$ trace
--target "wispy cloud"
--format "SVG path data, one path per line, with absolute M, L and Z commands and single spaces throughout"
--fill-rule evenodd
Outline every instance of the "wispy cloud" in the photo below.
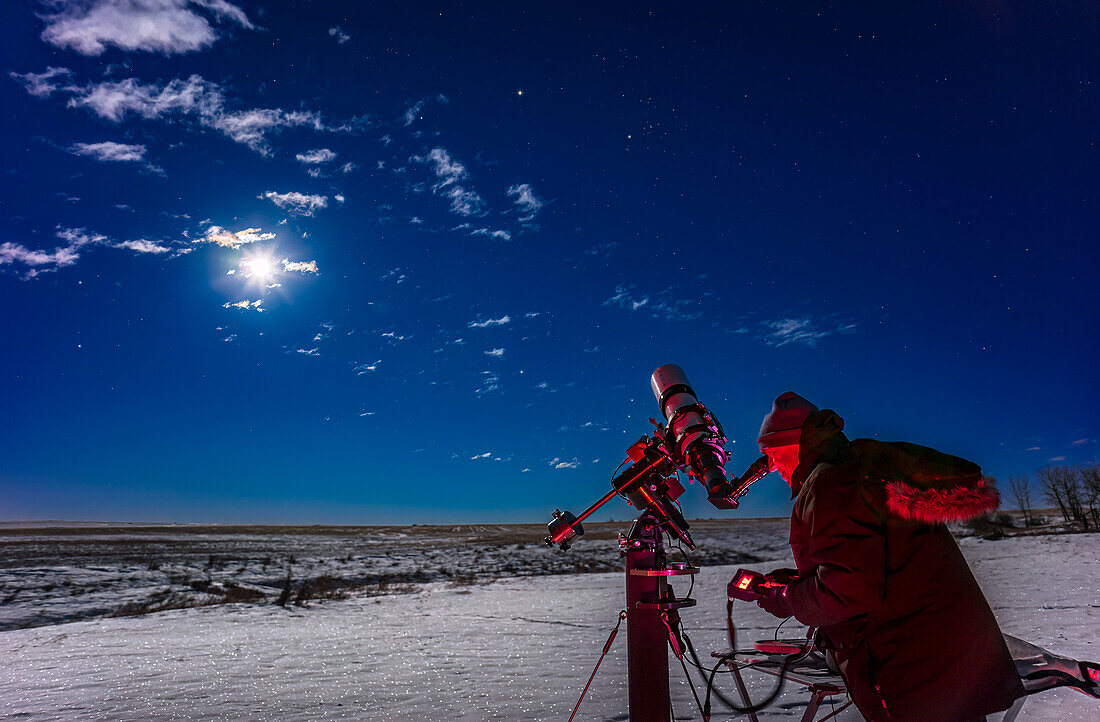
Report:
M 502 392 L 503 390 L 499 375 L 495 372 L 488 370 L 481 372 L 480 382 L 474 391 L 476 395 L 480 396 L 492 393 Z
M 135 78 L 87 84 L 81 87 L 70 85 L 61 89 L 70 95 L 68 107 L 85 108 L 111 123 L 119 123 L 130 114 L 147 120 L 172 118 L 178 116 L 195 118 L 200 125 L 216 130 L 235 142 L 243 144 L 261 155 L 270 155 L 271 149 L 266 134 L 285 128 L 307 127 L 317 131 L 353 131 L 359 121 L 334 127 L 326 124 L 318 113 L 307 111 L 290 111 L 260 108 L 237 110 L 227 109 L 227 100 L 220 86 L 197 75 L 192 75 L 185 80 L 176 78 L 164 85 L 143 83 Z M 36 86 L 28 86 L 28 92 L 33 92 Z
M 613 253 L 618 246 L 618 242 L 613 241 L 595 245 L 589 248 L 584 251 L 585 255 L 607 258 Z
M 296 272 L 318 274 L 319 271 L 315 260 L 306 262 L 292 261 L 285 258 L 282 260 L 283 270 L 289 272 Z
M 99 56 L 111 45 L 125 51 L 142 51 L 167 54 L 185 53 L 209 48 L 219 38 L 206 16 L 196 10 L 196 6 L 212 15 L 218 21 L 229 20 L 246 29 L 255 29 L 242 9 L 224 0 L 70 0 L 53 0 L 48 4 L 53 13 L 42 17 L 46 25 L 41 37 L 49 44 L 86 55 Z
M 262 303 L 262 299 L 258 299 L 254 301 L 243 300 L 236 302 L 228 302 L 223 304 L 223 308 L 230 309 L 234 308 L 242 310 L 254 310 L 258 312 L 263 312 Z
M 671 321 L 683 321 L 697 319 L 703 314 L 698 308 L 698 301 L 679 297 L 677 289 L 671 288 L 652 294 L 637 294 L 633 285 L 618 285 L 615 290 L 615 294 L 601 305 L 618 307 L 632 311 L 643 310 L 653 317 Z
M 128 240 L 112 244 L 112 247 L 131 250 L 138 253 L 149 254 L 161 254 L 170 252 L 172 249 L 167 246 L 143 239 L 137 240 Z
M 336 39 L 339 44 L 343 44 L 349 41 L 352 38 L 338 26 L 336 26 L 328 29 L 328 34 Z
M 557 457 L 556 457 L 549 462 L 549 466 L 555 470 L 566 469 L 575 469 L 580 467 L 581 463 L 575 456 L 572 460 L 563 460 Z
M 487 228 L 481 228 L 469 231 L 470 236 L 482 236 L 506 241 L 510 241 L 512 237 L 510 232 L 502 230 L 491 230 Z
M 484 351 L 484 354 L 490 356 L 499 358 L 504 356 L 505 350 L 504 348 L 496 348 Z
M 145 145 L 133 144 L 124 144 L 109 141 L 97 143 L 76 143 L 67 150 L 75 155 L 89 157 L 101 162 L 124 162 L 141 164 L 148 171 L 159 174 L 163 174 L 164 170 L 147 161 L 145 157 L 147 150 Z
M 484 328 L 496 326 L 501 326 L 509 324 L 512 320 L 510 315 L 505 315 L 497 319 L 489 319 L 482 321 L 472 321 L 468 323 L 468 328 Z
M 172 251 L 170 247 L 143 239 L 122 241 L 114 241 L 105 235 L 89 232 L 84 229 L 59 227 L 54 235 L 65 243 L 50 250 L 32 249 L 18 243 L 8 242 L 0 243 L 0 266 L 21 266 L 23 278 L 33 278 L 43 273 L 74 265 L 79 259 L 83 251 L 98 246 L 132 251 L 139 254 L 160 254 Z
M 328 148 L 312 149 L 304 153 L 300 153 L 296 155 L 296 160 L 304 164 L 321 164 L 330 162 L 336 158 L 337 154 Z
M 520 213 L 519 222 L 524 223 L 532 221 L 544 204 L 544 201 L 537 197 L 528 183 L 511 185 L 506 191 L 506 195 L 513 199 L 516 209 Z
M 292 215 L 311 217 L 318 210 L 326 208 L 328 204 L 327 196 L 303 194 L 299 192 L 278 193 L 274 191 L 268 191 L 261 194 L 259 198 L 269 200 L 277 206 Z
M 354 364 L 353 369 L 357 376 L 362 375 L 376 371 L 382 360 L 378 360 L 372 363 L 368 363 Z
M 452 158 L 447 150 L 438 146 L 430 150 L 426 156 L 412 156 L 409 161 L 429 165 L 438 180 L 432 187 L 432 192 L 451 200 L 450 211 L 463 216 L 471 216 L 482 212 L 484 201 L 478 193 L 458 183 L 468 178 L 468 172 L 462 163 Z
M 761 323 L 763 331 L 760 338 L 769 346 L 779 347 L 795 344 L 813 347 L 822 339 L 835 333 L 846 334 L 853 333 L 855 329 L 855 324 L 840 324 L 830 327 L 824 327 L 820 322 L 808 317 L 787 317 Z
M 233 232 L 219 226 L 210 226 L 201 238 L 194 239 L 192 243 L 213 243 L 222 247 L 238 249 L 243 245 L 268 240 L 275 238 L 276 233 L 264 233 L 258 228 L 247 228 L 240 231 Z
M 443 104 L 449 103 L 449 99 L 445 95 L 439 94 L 435 96 L 422 99 L 418 101 L 408 108 L 403 115 L 403 120 L 406 127 L 412 124 L 420 118 L 420 114 L 429 102 L 433 101 Z M 387 140 L 390 136 L 383 136 Z
M 38 98 L 47 98 L 60 87 L 60 83 L 54 81 L 61 79 L 67 79 L 72 76 L 72 71 L 67 68 L 50 66 L 44 73 L 28 73 L 22 74 L 11 72 L 10 76 L 23 84 L 26 91 L 31 95 Z
M 301 348 L 297 348 L 296 351 L 299 354 L 309 356 L 320 356 L 319 348 L 315 347 L 309 349 Z

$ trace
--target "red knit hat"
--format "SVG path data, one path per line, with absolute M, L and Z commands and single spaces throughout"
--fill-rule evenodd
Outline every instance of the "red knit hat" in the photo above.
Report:
M 761 449 L 790 445 L 799 443 L 802 425 L 810 414 L 819 410 L 817 406 L 795 393 L 788 391 L 776 398 L 770 413 L 765 416 L 758 437 L 758 444 Z

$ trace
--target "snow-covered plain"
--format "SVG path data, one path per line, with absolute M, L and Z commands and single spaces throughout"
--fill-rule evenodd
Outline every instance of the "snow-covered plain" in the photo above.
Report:
M 203 532 L 132 530 L 120 546 L 117 530 L 89 530 L 69 549 L 54 531 L 0 532 L 0 602 L 0 621 L 9 629 L 0 633 L 0 718 L 40 720 L 100 719 L 121 720 L 187 719 L 566 720 L 623 605 L 622 573 L 549 573 L 619 564 L 609 529 L 601 525 L 566 553 L 537 546 L 538 527 L 433 527 L 401 531 L 344 530 Z M 1005 632 L 1063 655 L 1100 660 L 1100 565 L 1097 534 L 959 541 Z M 702 557 L 733 563 L 705 565 L 692 594 L 700 605 L 683 611 L 684 623 L 701 655 L 725 648 L 725 585 L 738 565 L 764 569 L 789 564 L 783 520 L 692 523 Z M 167 566 L 177 586 L 204 595 L 186 580 L 192 573 L 219 585 L 233 575 L 264 593 L 264 599 L 124 617 L 101 616 L 111 605 L 140 598 L 165 580 L 155 576 Z M 297 577 L 352 568 L 363 582 L 346 598 L 277 606 L 271 602 L 286 574 L 286 558 L 273 558 L 271 548 L 293 549 Z M 626 637 L 620 633 L 581 708 L 578 720 L 626 720 Z M 1019 720 L 1100 720 L 1100 702 L 1073 691 L 1055 690 L 1028 699 Z M 775 621 L 753 605 L 739 603 L 734 612 L 742 640 L 771 638 Z M 392 593 L 393 584 L 371 585 L 375 568 L 356 563 L 357 550 L 387 566 L 426 578 Z M 792 684 L 762 719 L 799 718 L 809 697 Z M 678 663 L 671 661 L 676 719 L 700 718 Z M 759 675 L 749 682 L 757 699 L 769 690 L 773 679 Z M 151 548 L 162 549 L 159 563 L 147 560 Z M 860 719 L 851 707 L 839 719 Z M 34 611 L 42 604 L 52 610 L 46 617 Z M 94 548 L 88 558 L 72 552 Z M 261 578 L 264 557 L 271 571 Z M 722 689 L 733 694 L 727 677 Z M 781 636 L 793 636 L 789 623 Z

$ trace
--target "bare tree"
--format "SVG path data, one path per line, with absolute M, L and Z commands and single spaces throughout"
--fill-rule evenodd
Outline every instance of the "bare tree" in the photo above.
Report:
M 1081 480 L 1085 496 L 1095 527 L 1100 528 L 1100 465 L 1095 464 L 1083 465 L 1077 469 Z
M 1016 504 L 1023 514 L 1025 527 L 1029 527 L 1033 525 L 1034 521 L 1031 505 L 1031 492 L 1028 475 L 1024 475 L 1014 476 L 1009 478 L 1009 488 Z
M 1037 479 L 1047 501 L 1057 505 L 1065 521 L 1070 523 L 1071 517 L 1067 508 L 1063 488 L 1061 467 L 1043 467 L 1036 472 Z
M 1089 527 L 1089 516 L 1087 512 L 1086 489 L 1078 469 L 1063 465 L 1041 469 L 1037 474 L 1048 498 L 1056 502 L 1059 506 L 1066 521 L 1079 523 L 1083 530 L 1088 531 Z

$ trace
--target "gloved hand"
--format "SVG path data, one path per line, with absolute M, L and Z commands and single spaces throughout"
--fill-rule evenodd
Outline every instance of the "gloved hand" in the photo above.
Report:
M 778 584 L 785 585 L 790 584 L 798 578 L 799 574 L 798 569 L 781 568 L 772 571 L 765 574 L 765 579 Z
M 777 586 L 765 587 L 762 591 L 761 598 L 756 602 L 760 607 L 770 614 L 777 617 L 782 618 L 793 616 L 793 611 L 787 594 L 788 586 Z

